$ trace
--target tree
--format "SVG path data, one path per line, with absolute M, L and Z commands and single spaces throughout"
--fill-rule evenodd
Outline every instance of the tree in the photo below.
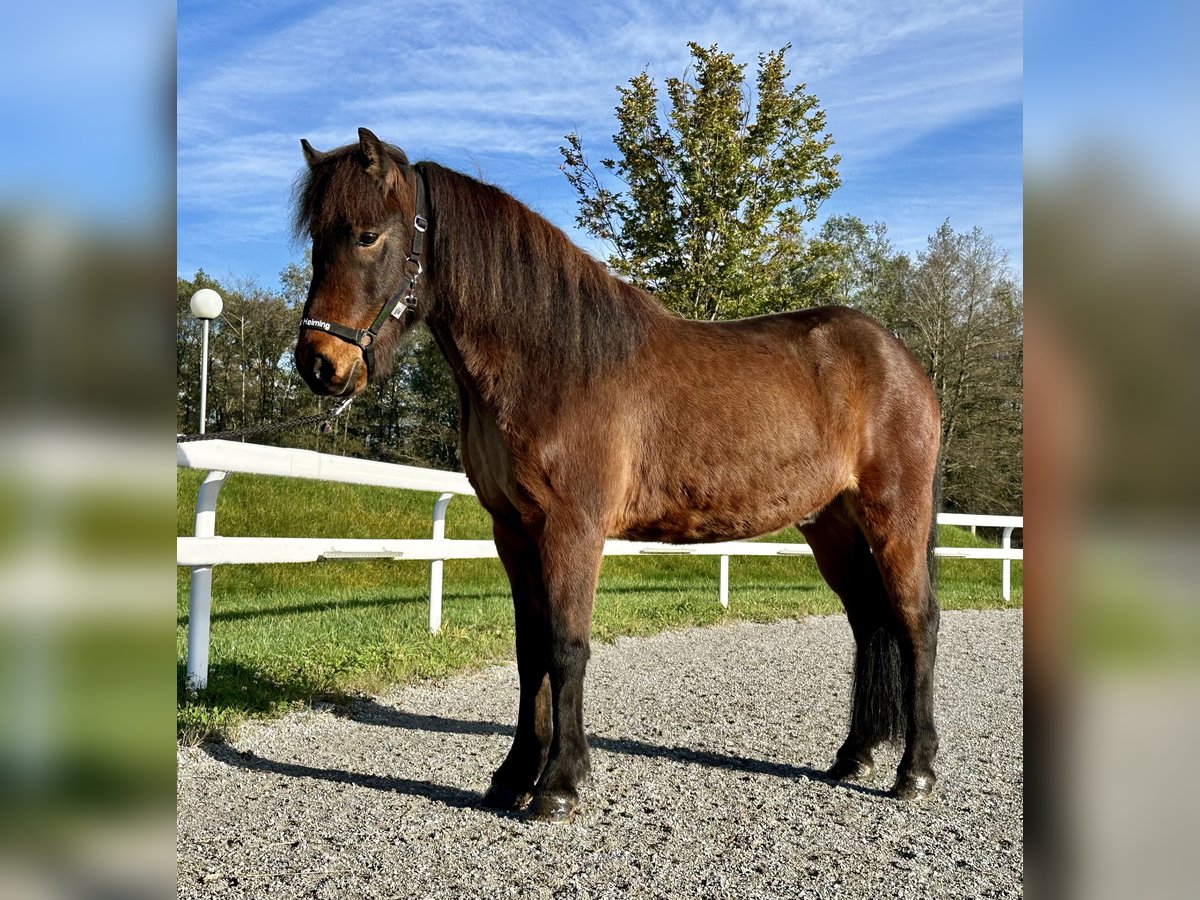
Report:
M 216 290 L 223 297 L 223 313 L 210 325 L 208 415 L 211 430 L 224 430 L 277 422 L 316 411 L 312 399 L 291 365 L 291 350 L 295 340 L 298 312 L 290 308 L 284 295 L 257 285 L 252 279 L 233 279 L 223 285 L 200 269 L 192 280 L 177 277 L 177 428 L 181 433 L 198 431 L 201 350 L 197 324 L 190 311 L 190 296 L 202 286 Z
M 439 469 L 459 470 L 461 466 L 459 451 L 459 411 L 457 391 L 450 368 L 431 334 L 422 328 L 407 344 L 399 372 L 407 407 L 404 416 L 405 430 L 403 444 L 410 460 Z
M 790 305 L 781 287 L 801 250 L 801 227 L 840 184 L 832 138 L 824 132 L 826 115 L 802 85 L 788 89 L 784 55 L 791 45 L 760 55 L 753 104 L 746 85 L 745 65 L 735 63 L 731 54 L 689 43 L 694 65 L 690 78 L 667 78 L 666 89 L 671 108 L 660 122 L 658 90 L 645 70 L 618 89 L 616 159 L 602 159 L 600 164 L 626 186 L 616 192 L 604 186 L 588 162 L 578 133 L 567 134 L 561 167 L 578 196 L 577 225 L 614 246 L 608 263 L 615 272 L 654 292 L 665 304 L 688 317 L 710 319 L 733 317 L 780 309 Z
M 881 222 L 867 224 L 855 216 L 841 215 L 828 218 L 816 236 L 805 243 L 804 254 L 792 270 L 789 280 L 791 293 L 807 301 L 805 305 L 847 305 L 864 311 L 892 327 L 903 305 L 904 288 L 909 275 L 910 263 L 908 257 L 897 252 L 888 237 L 886 225 Z
M 280 271 L 279 280 L 282 288 L 281 295 L 286 305 L 291 309 L 298 311 L 302 309 L 307 298 L 308 288 L 312 277 L 311 246 L 305 249 L 303 263 L 290 262 Z
M 938 393 L 942 411 L 946 506 L 972 512 L 1019 513 L 1022 506 L 1023 369 L 1022 290 L 1010 272 L 1006 257 L 978 227 L 965 234 L 955 233 L 947 220 L 930 239 L 905 285 L 903 303 L 896 306 L 897 316 L 889 323 L 923 362 Z
M 210 288 L 224 294 L 224 288 L 201 269 L 192 280 L 177 278 L 177 418 L 176 427 L 178 433 L 195 433 L 199 428 L 201 345 L 202 340 L 199 324 L 190 311 L 190 297 L 201 288 Z

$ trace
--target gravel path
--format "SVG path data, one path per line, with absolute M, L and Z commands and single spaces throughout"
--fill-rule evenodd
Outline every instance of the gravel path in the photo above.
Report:
M 938 795 L 927 804 L 904 804 L 886 797 L 898 755 L 887 749 L 877 754 L 880 772 L 870 785 L 832 785 L 819 776 L 844 736 L 852 642 L 844 617 L 817 617 L 768 625 L 736 624 L 594 646 L 585 706 L 594 773 L 574 823 L 557 826 L 529 823 L 472 806 L 510 744 L 517 697 L 515 665 L 397 691 L 338 711 L 318 710 L 244 728 L 236 744 L 178 751 L 178 895 L 182 897 L 458 898 L 463 897 L 1014 897 L 1022 894 L 1022 616 L 1020 611 L 943 613 L 936 708 L 941 740 Z

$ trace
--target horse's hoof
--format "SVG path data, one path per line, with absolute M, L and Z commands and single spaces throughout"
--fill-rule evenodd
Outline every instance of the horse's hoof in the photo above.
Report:
M 937 777 L 931 775 L 908 775 L 899 777 L 890 794 L 897 799 L 907 801 L 917 801 L 929 799 L 933 796 Z
M 578 804 L 578 797 L 572 793 L 564 791 L 551 791 L 534 795 L 531 803 L 525 812 L 525 817 L 532 821 L 541 821 L 559 824 L 568 822 L 573 816 Z
M 479 806 L 489 809 L 503 811 L 514 811 L 523 808 L 530 800 L 532 796 L 532 790 L 518 788 L 511 785 L 493 783 L 489 789 L 479 801 Z
M 826 772 L 828 777 L 837 780 L 867 780 L 874 774 L 874 767 L 872 763 L 856 759 L 847 759 L 839 758 Z

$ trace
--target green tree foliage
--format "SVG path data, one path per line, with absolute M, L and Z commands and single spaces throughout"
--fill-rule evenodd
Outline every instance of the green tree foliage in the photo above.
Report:
M 288 306 L 297 310 L 302 309 L 306 299 L 312 272 L 311 253 L 311 247 L 305 249 L 303 263 L 289 262 L 280 273 L 279 277 L 282 297 Z
M 192 280 L 177 279 L 177 368 L 178 380 L 177 430 L 191 433 L 199 428 L 199 378 L 201 355 L 201 325 L 190 315 L 190 296 L 201 287 L 212 288 L 223 296 L 223 312 L 210 326 L 209 361 L 208 428 L 213 431 L 240 428 L 278 418 L 298 381 L 282 367 L 295 338 L 297 313 L 285 303 L 283 298 L 247 279 L 233 280 L 225 286 L 200 270 Z
M 407 345 L 402 366 L 402 381 L 405 386 L 408 411 L 406 418 L 407 433 L 405 441 L 413 457 L 427 460 L 429 465 L 441 469 L 457 469 L 461 467 L 459 452 L 459 410 L 457 393 L 452 373 L 435 340 L 424 328 Z
M 888 237 L 886 225 L 881 222 L 866 224 L 853 215 L 831 216 L 824 222 L 816 236 L 805 243 L 803 254 L 790 273 L 787 284 L 795 306 L 828 305 L 849 305 L 861 310 L 886 323 L 895 322 L 903 305 L 904 292 L 911 269 L 909 257 L 897 252 Z
M 803 85 L 788 89 L 784 58 L 789 46 L 760 55 L 753 97 L 747 86 L 745 66 L 717 48 L 689 43 L 694 65 L 688 77 L 665 80 L 670 110 L 660 111 L 658 88 L 645 70 L 619 89 L 617 159 L 601 159 L 601 166 L 625 185 L 620 191 L 609 190 L 588 163 L 578 133 L 566 134 L 562 169 L 578 195 L 578 226 L 614 246 L 608 264 L 617 273 L 656 293 L 666 305 L 687 317 L 709 319 L 736 317 L 785 308 L 788 296 L 779 288 L 803 251 L 801 227 L 840 184 L 832 139 L 825 131 L 825 114 Z
M 946 502 L 963 511 L 986 513 L 1019 513 L 1022 507 L 1023 413 L 1023 298 L 1020 284 L 1012 274 L 1005 256 L 979 228 L 957 234 L 946 221 L 929 240 L 905 284 L 904 297 L 891 324 L 924 364 L 939 395 L 942 411 Z

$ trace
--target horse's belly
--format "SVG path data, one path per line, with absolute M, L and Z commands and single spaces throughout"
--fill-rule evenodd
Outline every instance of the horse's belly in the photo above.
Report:
M 755 488 L 703 493 L 688 485 L 675 485 L 645 494 L 621 524 L 618 536 L 626 539 L 678 543 L 697 543 L 749 539 L 809 521 L 845 487 L 831 481 L 824 485 L 801 489 L 764 485 Z
M 639 524 L 628 528 L 616 536 L 621 539 L 681 544 L 718 542 L 749 539 L 778 531 L 796 522 L 789 518 L 763 519 L 738 521 L 718 518 L 699 518 L 680 516 Z

